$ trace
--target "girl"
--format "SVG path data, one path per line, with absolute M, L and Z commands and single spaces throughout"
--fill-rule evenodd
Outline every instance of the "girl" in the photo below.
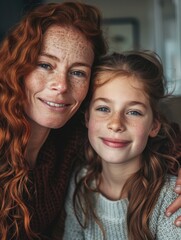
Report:
M 90 105 L 85 115 L 89 141 L 86 151 L 86 165 L 76 173 L 71 184 L 66 205 L 67 217 L 66 221 L 64 239 L 68 240 L 93 239 L 123 240 L 128 239 L 133 240 L 151 240 L 155 239 L 164 240 L 170 239 L 175 240 L 181 239 L 181 229 L 173 225 L 174 219 L 181 213 L 181 209 L 169 218 L 165 217 L 165 208 L 178 196 L 173 191 L 176 179 L 174 175 L 178 172 L 179 163 L 176 157 L 180 153 L 175 144 L 176 134 L 163 116 L 159 110 L 159 102 L 165 97 L 163 71 L 161 63 L 156 53 L 144 52 L 129 52 L 122 54 L 115 53 L 102 59 L 93 76 L 94 82 L 92 86 L 92 91 Z

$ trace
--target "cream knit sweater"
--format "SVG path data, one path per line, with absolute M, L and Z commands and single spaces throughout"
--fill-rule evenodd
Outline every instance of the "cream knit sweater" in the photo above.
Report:
M 176 227 L 173 223 L 177 216 L 181 215 L 181 209 L 179 210 L 169 218 L 165 216 L 165 208 L 178 196 L 174 193 L 173 189 L 175 185 L 176 178 L 173 176 L 168 176 L 168 179 L 165 184 L 161 192 L 158 200 L 155 207 L 152 215 L 150 219 L 150 228 L 155 237 L 156 240 L 181 240 L 181 228 Z M 94 194 L 95 202 L 96 206 L 96 210 L 101 221 L 106 231 L 106 240 L 128 240 L 127 233 L 126 216 L 127 212 L 128 200 L 126 199 L 122 199 L 118 201 L 111 201 L 107 199 L 101 194 Z M 65 229 L 64 240 L 102 240 L 103 238 L 100 229 L 95 222 L 91 221 L 87 229 L 82 229 L 77 220 L 74 213 L 73 209 L 72 200 L 72 196 L 74 189 L 74 184 L 73 179 L 70 185 L 69 192 L 66 203 L 66 208 L 67 216 L 65 225 Z

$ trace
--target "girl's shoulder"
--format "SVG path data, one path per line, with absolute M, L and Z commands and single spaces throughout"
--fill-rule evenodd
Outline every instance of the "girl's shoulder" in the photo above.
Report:
M 163 218 L 167 217 L 165 215 L 166 208 L 178 197 L 178 193 L 177 195 L 174 190 L 176 182 L 176 176 L 171 175 L 167 175 L 165 181 L 165 182 L 161 190 L 158 198 L 153 211 L 152 215 L 152 219 L 153 221 L 157 221 L 162 215 Z
M 169 190 L 172 191 L 174 190 L 177 178 L 176 176 L 168 174 L 166 177 L 165 182 L 165 183 L 161 192 L 163 192 L 164 190 L 164 192 Z
M 163 204 L 168 204 L 175 200 L 177 198 L 178 194 L 176 194 L 174 190 L 177 178 L 176 176 L 171 175 L 167 175 L 165 181 L 165 182 L 161 190 L 159 197 L 158 202 L 161 202 Z
M 170 184 L 172 186 L 175 182 L 176 184 L 177 177 L 173 175 L 169 174 L 166 176 L 166 184 Z
M 152 220 L 154 221 L 159 218 L 160 218 L 160 215 L 165 216 L 165 212 L 167 207 L 178 197 L 178 194 L 175 193 L 174 189 L 176 182 L 176 177 L 172 175 L 167 175 L 165 181 L 165 182 L 161 190 L 154 208 L 153 211 L 152 216 Z
M 77 172 L 78 171 L 74 171 L 70 180 L 68 194 L 70 196 L 72 196 L 75 190 L 76 186 L 76 185 L 82 177 L 86 175 L 87 171 L 87 170 L 85 167 L 81 169 Z
M 181 232 L 181 228 L 179 228 L 175 227 L 173 223 L 177 217 L 181 215 L 181 209 L 178 210 L 168 218 L 165 214 L 166 208 L 178 197 L 178 193 L 177 195 L 174 190 L 176 182 L 176 177 L 171 175 L 167 175 L 165 183 L 160 193 L 155 206 L 151 215 L 149 225 L 150 229 L 156 238 L 154 239 L 164 239 L 162 240 L 170 239 L 177 240 L 175 239 L 181 239 L 177 237 L 180 236 Z

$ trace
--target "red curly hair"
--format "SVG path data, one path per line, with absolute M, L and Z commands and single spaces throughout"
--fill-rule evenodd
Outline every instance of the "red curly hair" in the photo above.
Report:
M 97 8 L 89 5 L 76 2 L 66 2 L 61 4 L 57 3 L 45 4 L 38 6 L 24 16 L 21 22 L 14 27 L 5 38 L 1 45 L 0 50 L 0 104 L 1 108 L 0 115 L 0 180 L 0 237 L 1 240 L 11 239 L 7 235 L 10 231 L 12 238 L 18 239 L 20 229 L 23 227 L 26 232 L 28 239 L 33 239 L 37 235 L 31 229 L 30 224 L 31 218 L 29 210 L 23 199 L 30 196 L 28 186 L 31 184 L 28 177 L 29 169 L 28 163 L 25 159 L 26 148 L 30 133 L 30 127 L 24 111 L 24 104 L 26 100 L 24 88 L 24 78 L 35 68 L 39 54 L 41 50 L 44 33 L 52 24 L 57 25 L 73 27 L 85 36 L 92 45 L 95 57 L 94 62 L 95 64 L 99 56 L 106 53 L 107 47 L 102 35 L 101 26 L 101 15 Z

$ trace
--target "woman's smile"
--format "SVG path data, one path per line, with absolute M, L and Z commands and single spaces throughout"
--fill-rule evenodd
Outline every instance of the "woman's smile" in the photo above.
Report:
M 43 46 L 39 56 L 36 68 L 27 76 L 25 78 L 25 88 L 27 99 L 25 109 L 28 117 L 38 125 L 47 128 L 60 128 L 73 116 L 80 106 L 88 91 L 92 65 L 94 58 L 94 54 L 90 42 L 81 34 L 73 28 L 52 25 L 46 32 L 44 36 Z

